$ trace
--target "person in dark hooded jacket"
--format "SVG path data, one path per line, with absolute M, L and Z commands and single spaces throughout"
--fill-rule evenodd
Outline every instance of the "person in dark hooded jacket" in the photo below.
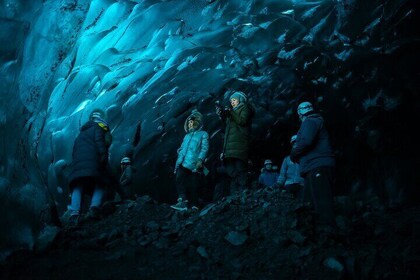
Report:
M 71 173 L 69 175 L 69 186 L 71 193 L 71 205 L 68 207 L 70 211 L 70 222 L 77 225 L 81 210 L 82 200 L 84 193 L 92 194 L 89 215 L 97 218 L 99 209 L 105 192 L 102 180 L 108 161 L 108 149 L 111 144 L 112 140 L 108 125 L 103 119 L 104 113 L 100 110 L 95 110 L 91 115 L 89 121 L 81 127 L 80 132 L 73 145 Z
M 304 191 L 307 195 L 310 192 L 315 209 L 319 216 L 320 224 L 333 225 L 335 220 L 333 206 L 332 186 L 333 182 L 333 169 L 335 165 L 335 159 L 327 131 L 324 124 L 324 120 L 320 115 L 315 113 L 311 103 L 307 102 L 303 102 L 298 107 L 297 111 L 302 123 L 298 133 L 289 158 L 294 162 L 299 162 L 300 166 L 300 172 L 304 180 Z
M 224 162 L 227 172 L 231 179 L 230 188 L 231 195 L 243 190 L 246 188 L 247 182 L 248 157 L 251 134 L 251 123 L 254 112 L 253 108 L 247 102 L 247 96 L 242 92 L 237 91 L 230 96 L 230 102 L 233 109 L 223 110 L 219 107 L 216 108 L 216 112 L 219 116 L 225 126 L 225 132 L 223 150 L 221 157 Z

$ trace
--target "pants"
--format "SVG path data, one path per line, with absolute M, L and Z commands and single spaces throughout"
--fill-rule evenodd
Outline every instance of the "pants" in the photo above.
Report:
M 229 176 L 231 180 L 230 185 L 230 194 L 233 195 L 237 193 L 246 189 L 247 185 L 247 181 L 248 177 L 247 172 L 247 164 L 245 161 L 235 158 L 226 158 L 224 162 L 225 164 L 226 171 Z
M 224 197 L 228 195 L 229 191 L 229 186 L 230 180 L 227 178 L 223 177 L 220 177 L 218 182 L 216 183 L 214 191 L 213 200 L 215 202 L 220 200 Z
M 178 196 L 184 200 L 188 200 L 192 206 L 198 206 L 198 189 L 201 177 L 199 173 L 194 173 L 188 169 L 182 166 L 180 166 L 177 172 L 176 177 L 176 184 Z
M 289 184 L 284 186 L 283 189 L 284 189 L 289 192 L 297 199 L 301 201 L 303 201 L 304 195 L 304 189 L 302 185 L 298 184 L 294 183 L 296 184 Z
M 105 193 L 104 189 L 98 186 L 94 182 L 91 178 L 87 178 L 82 180 L 79 180 L 77 185 L 73 187 L 71 198 L 71 204 L 68 208 L 71 215 L 80 215 L 83 198 L 84 192 L 89 188 L 93 187 L 93 191 L 91 203 L 89 208 L 101 206 L 103 197 Z M 95 184 L 94 187 L 90 184 Z
M 305 184 L 304 186 L 305 198 L 311 197 L 312 202 L 316 211 L 318 215 L 320 224 L 327 225 L 334 225 L 335 219 L 333 203 L 332 187 L 333 181 L 333 167 L 320 167 L 312 170 L 307 173 L 305 177 Z
M 132 191 L 131 184 L 121 185 L 122 184 L 117 184 L 116 191 L 122 200 L 128 199 L 132 199 L 134 196 Z

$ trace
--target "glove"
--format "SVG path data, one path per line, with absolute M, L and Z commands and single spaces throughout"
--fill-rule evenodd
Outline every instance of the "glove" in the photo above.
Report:
M 220 156 L 220 160 L 223 161 L 224 159 L 224 153 L 221 153 Z
M 223 107 L 216 107 L 216 114 L 220 117 L 218 118 L 225 119 L 228 117 L 231 110 L 231 108 L 227 107 L 221 108 Z
M 199 170 L 200 169 L 203 167 L 203 164 L 201 159 L 199 159 L 196 164 L 196 165 L 195 169 Z
M 273 184 L 272 188 L 277 189 L 279 189 L 283 186 L 279 183 L 277 182 Z

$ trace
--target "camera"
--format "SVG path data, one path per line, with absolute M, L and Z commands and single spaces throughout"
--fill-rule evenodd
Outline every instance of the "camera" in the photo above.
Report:
M 216 109 L 218 113 L 221 117 L 225 117 L 227 114 L 231 109 L 227 106 L 222 106 L 220 101 L 216 101 L 215 104 Z

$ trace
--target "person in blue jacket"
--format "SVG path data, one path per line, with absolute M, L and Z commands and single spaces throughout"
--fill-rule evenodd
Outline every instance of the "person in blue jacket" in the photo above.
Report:
M 296 197 L 303 200 L 303 192 L 304 178 L 301 177 L 299 164 L 291 161 L 290 156 L 286 156 L 283 161 L 281 168 L 280 173 L 277 180 L 277 184 L 280 188 L 285 190 L 291 193 Z M 293 135 L 290 140 L 290 144 L 293 146 L 296 140 L 297 135 Z
M 273 187 L 277 180 L 278 174 L 278 173 L 273 170 L 273 163 L 270 159 L 266 159 L 264 163 L 264 167 L 261 171 L 261 173 L 259 177 L 259 182 L 260 186 L 265 187 Z
M 186 134 L 180 147 L 178 150 L 178 156 L 175 167 L 174 172 L 176 175 L 176 183 L 178 195 L 178 202 L 176 205 L 172 205 L 171 208 L 181 211 L 186 211 L 190 205 L 193 211 L 198 210 L 198 191 L 201 174 L 204 172 L 204 168 L 203 163 L 206 158 L 209 148 L 209 136 L 207 132 L 203 130 L 203 117 L 201 113 L 194 109 L 191 114 L 185 121 L 184 127 Z
M 302 123 L 297 135 L 296 141 L 291 152 L 290 157 L 293 162 L 299 162 L 300 166 L 300 173 L 305 179 L 304 185 L 305 193 L 310 193 L 315 210 L 319 217 L 320 224 L 333 225 L 335 220 L 333 205 L 333 200 L 332 189 L 335 160 L 328 133 L 324 123 L 324 119 L 318 114 L 314 112 L 311 102 L 303 102 L 298 107 L 297 112 Z

